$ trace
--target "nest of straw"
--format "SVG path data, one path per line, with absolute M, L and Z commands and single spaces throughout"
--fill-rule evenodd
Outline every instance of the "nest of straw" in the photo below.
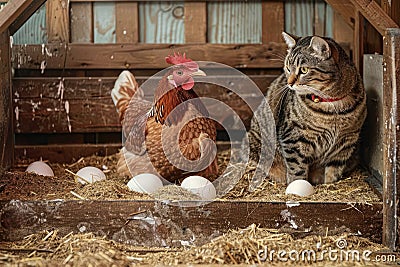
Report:
M 121 177 L 118 173 L 116 167 L 118 158 L 117 154 L 106 157 L 93 156 L 82 158 L 72 164 L 60 164 L 48 162 L 54 171 L 56 177 L 45 177 L 29 173 L 22 172 L 32 160 L 19 160 L 17 169 L 12 172 L 6 172 L 0 179 L 0 199 L 43 200 L 60 198 L 69 199 L 110 200 L 121 199 L 133 199 L 137 200 L 150 199 L 178 199 L 182 197 L 186 199 L 196 199 L 196 196 L 191 196 L 189 192 L 182 190 L 176 186 L 165 187 L 154 196 L 130 191 L 126 185 L 131 177 Z M 248 168 L 244 174 L 240 174 L 240 166 L 229 165 L 231 150 L 220 151 L 217 156 L 221 175 L 227 167 L 229 170 L 223 180 L 231 184 L 233 179 L 236 184 L 228 193 L 220 197 L 224 200 L 267 201 L 316 201 L 333 202 L 337 201 L 367 203 L 379 202 L 380 199 L 365 180 L 367 176 L 362 170 L 356 170 L 348 177 L 335 183 L 315 186 L 315 193 L 308 197 L 299 197 L 285 194 L 286 186 L 266 179 L 255 191 L 249 191 L 248 189 L 254 169 Z M 105 172 L 107 179 L 93 184 L 82 185 L 76 182 L 73 173 L 86 166 L 92 166 L 100 168 Z

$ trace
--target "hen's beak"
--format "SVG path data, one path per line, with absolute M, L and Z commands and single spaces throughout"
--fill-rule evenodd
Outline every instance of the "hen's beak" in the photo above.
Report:
M 191 76 L 206 76 L 206 73 L 203 71 L 199 69 L 198 71 L 191 73 L 190 77 Z

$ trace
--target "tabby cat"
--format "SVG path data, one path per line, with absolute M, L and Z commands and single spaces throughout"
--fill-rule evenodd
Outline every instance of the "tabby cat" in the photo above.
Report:
M 366 95 L 360 75 L 351 61 L 342 48 L 333 39 L 316 36 L 311 36 L 300 38 L 284 32 L 283 37 L 288 47 L 288 52 L 284 60 L 284 73 L 272 83 L 267 93 L 266 98 L 275 120 L 277 145 L 274 161 L 270 170 L 264 170 L 269 177 L 278 182 L 289 183 L 297 179 L 305 179 L 315 184 L 322 183 L 332 183 L 341 178 L 345 170 L 356 156 L 360 131 L 366 116 Z M 269 109 L 261 105 L 255 113 L 248 136 L 250 145 L 250 159 L 258 163 L 261 144 L 260 133 L 272 122 L 267 113 Z

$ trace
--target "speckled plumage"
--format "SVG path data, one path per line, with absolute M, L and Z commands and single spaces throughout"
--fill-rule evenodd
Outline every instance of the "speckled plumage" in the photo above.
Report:
M 204 117 L 206 111 L 201 101 L 196 100 L 197 96 L 193 90 L 183 90 L 179 88 L 174 88 L 167 81 L 167 76 L 171 74 L 172 69 L 160 80 L 153 103 L 143 99 L 143 93 L 138 86 L 132 73 L 125 71 L 121 73 L 112 92 L 112 96 L 120 115 L 124 133 L 127 138 L 125 145 L 121 151 L 118 163 L 118 171 L 121 175 L 134 176 L 143 173 L 154 173 L 172 182 L 185 177 L 195 174 L 210 178 L 217 174 L 218 169 L 215 155 L 206 139 L 216 142 L 216 130 L 214 121 Z M 205 160 L 212 164 L 201 165 L 208 167 L 203 170 L 194 170 L 201 162 L 194 167 L 181 163 L 186 159 L 190 161 L 199 160 L 202 152 Z M 178 167 L 171 164 L 170 159 L 177 160 Z M 188 168 L 179 168 L 179 163 Z M 170 158 L 166 158 L 166 152 L 170 153 Z M 170 112 L 177 106 L 176 112 Z

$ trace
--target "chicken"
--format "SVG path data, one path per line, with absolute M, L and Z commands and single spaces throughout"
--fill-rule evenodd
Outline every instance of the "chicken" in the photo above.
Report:
M 216 129 L 215 122 L 209 118 L 207 110 L 203 103 L 193 90 L 194 82 L 193 77 L 198 75 L 205 76 L 204 72 L 200 70 L 198 64 L 184 55 L 176 54 L 166 57 L 166 62 L 173 65 L 162 78 L 155 90 L 153 102 L 145 100 L 142 88 L 139 87 L 132 73 L 124 70 L 119 76 L 111 93 L 115 105 L 117 109 L 126 141 L 120 153 L 118 164 L 118 174 L 123 175 L 134 176 L 143 173 L 152 173 L 162 177 L 171 182 L 195 174 L 210 178 L 216 175 L 218 171 L 216 156 Z

